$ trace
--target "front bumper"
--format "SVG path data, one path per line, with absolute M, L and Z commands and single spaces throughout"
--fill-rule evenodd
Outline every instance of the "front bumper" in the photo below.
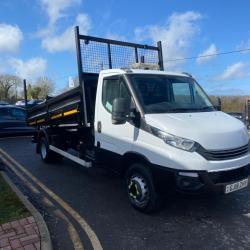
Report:
M 212 172 L 204 171 L 188 171 L 168 169 L 164 167 L 154 166 L 152 169 L 153 176 L 157 191 L 163 193 L 167 190 L 172 189 L 173 185 L 176 190 L 186 193 L 197 194 L 207 192 L 211 192 L 223 194 L 227 185 L 240 181 L 247 178 L 248 178 L 250 182 L 250 164 L 236 169 L 225 171 Z

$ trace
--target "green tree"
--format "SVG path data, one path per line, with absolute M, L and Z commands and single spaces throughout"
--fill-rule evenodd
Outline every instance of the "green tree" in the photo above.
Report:
M 33 86 L 32 91 L 32 99 L 44 99 L 47 97 L 45 96 L 46 97 L 41 96 L 41 88 L 38 86 Z

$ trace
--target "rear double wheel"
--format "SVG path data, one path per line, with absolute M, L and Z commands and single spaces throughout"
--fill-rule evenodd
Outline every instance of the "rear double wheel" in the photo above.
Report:
M 152 175 L 150 170 L 146 165 L 142 164 L 133 164 L 128 170 L 126 174 L 126 178 L 127 192 L 129 200 L 132 206 L 136 209 L 140 211 L 145 213 L 149 213 L 159 209 L 160 205 L 160 200 L 159 196 L 156 191 L 155 188 L 153 181 Z

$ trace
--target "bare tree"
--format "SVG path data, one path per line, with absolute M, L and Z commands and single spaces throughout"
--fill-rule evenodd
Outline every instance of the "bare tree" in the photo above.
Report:
M 0 98 L 6 100 L 11 98 L 11 95 L 10 97 L 11 92 L 16 90 L 17 86 L 21 83 L 21 79 L 18 77 L 14 75 L 6 74 L 2 74 L 4 75 L 0 75 Z
M 34 96 L 31 96 L 35 99 L 44 99 L 54 91 L 55 84 L 54 83 L 52 80 L 46 77 L 39 77 L 36 82 L 32 87 L 33 91 L 32 91 Z

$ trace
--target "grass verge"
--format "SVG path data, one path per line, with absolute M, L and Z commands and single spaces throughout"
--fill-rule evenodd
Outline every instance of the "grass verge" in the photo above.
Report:
M 3 224 L 11 221 L 20 219 L 31 215 L 29 212 L 23 204 L 5 181 L 0 172 L 0 224 Z

